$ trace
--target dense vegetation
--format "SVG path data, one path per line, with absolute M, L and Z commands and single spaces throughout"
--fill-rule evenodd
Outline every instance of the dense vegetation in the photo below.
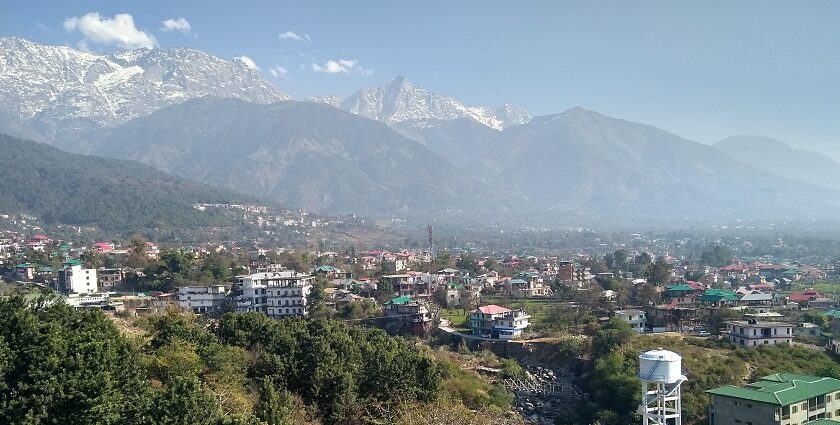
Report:
M 683 358 L 683 370 L 688 379 L 683 386 L 682 401 L 685 424 L 706 424 L 710 398 L 704 391 L 724 385 L 740 385 L 773 373 L 784 372 L 800 373 L 840 378 L 840 366 L 824 352 L 796 346 L 769 346 L 757 348 L 745 348 L 720 341 L 668 336 L 640 336 L 612 345 L 595 360 L 589 384 L 594 399 L 602 409 L 591 414 L 600 418 L 603 424 L 622 424 L 639 423 L 635 413 L 639 400 L 640 385 L 636 375 L 638 367 L 638 356 L 640 352 L 660 347 L 680 353 Z
M 163 227 L 198 227 L 224 224 L 228 221 L 219 213 L 197 211 L 190 206 L 194 202 L 233 202 L 244 198 L 229 192 L 160 173 L 140 163 L 67 153 L 46 145 L 0 134 L 0 150 L 5 160 L 0 185 L 0 212 L 15 213 L 23 211 L 38 216 L 47 224 L 59 223 L 94 227 L 119 232 L 126 232 Z
M 140 336 L 130 338 L 100 312 L 79 311 L 45 298 L 30 305 L 19 296 L 0 301 L 0 423 L 32 424 L 72 423 L 77 424 L 273 424 L 306 423 L 321 420 L 326 423 L 366 423 L 391 411 L 413 414 L 422 403 L 438 399 L 445 364 L 406 340 L 387 336 L 383 331 L 347 326 L 337 321 L 292 319 L 275 321 L 259 314 L 229 315 L 214 323 L 197 323 L 194 318 L 174 312 L 148 319 Z M 464 415 L 462 407 L 448 410 L 456 417 Z

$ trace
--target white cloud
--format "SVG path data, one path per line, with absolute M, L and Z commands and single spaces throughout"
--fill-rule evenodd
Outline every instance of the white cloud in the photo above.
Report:
M 234 58 L 235 59 L 242 61 L 247 67 L 254 70 L 258 70 L 260 69 L 257 65 L 254 60 L 249 57 L 245 55 L 242 56 Z
M 162 22 L 163 26 L 159 29 L 164 32 L 177 31 L 187 35 L 191 30 L 191 25 L 184 17 L 179 17 L 175 19 L 168 19 Z
M 130 14 L 117 14 L 111 19 L 103 17 L 94 11 L 83 16 L 67 18 L 63 24 L 65 30 L 71 33 L 77 31 L 83 35 L 86 41 L 107 45 L 114 45 L 122 49 L 153 48 L 157 46 L 157 41 L 153 36 L 141 30 L 136 27 L 133 18 Z
M 350 59 L 339 59 L 337 60 L 328 60 L 323 66 L 312 62 L 312 70 L 316 72 L 332 74 L 347 73 L 356 73 L 365 75 L 369 75 L 373 73 L 373 71 L 364 68 L 358 65 L 358 61 Z
M 286 32 L 279 34 L 278 37 L 279 40 L 285 40 L 310 41 L 310 36 L 304 33 L 302 36 L 292 31 L 286 31 Z
M 268 71 L 272 76 L 276 77 L 285 78 L 286 74 L 289 73 L 287 69 L 279 65 L 276 66 L 268 69 Z

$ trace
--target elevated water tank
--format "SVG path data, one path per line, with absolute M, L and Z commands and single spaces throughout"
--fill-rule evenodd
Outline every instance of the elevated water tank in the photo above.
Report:
M 640 354 L 639 359 L 639 378 L 644 381 L 660 383 L 675 383 L 682 378 L 681 365 L 681 356 L 673 352 L 659 348 L 659 349 L 645 352 Z

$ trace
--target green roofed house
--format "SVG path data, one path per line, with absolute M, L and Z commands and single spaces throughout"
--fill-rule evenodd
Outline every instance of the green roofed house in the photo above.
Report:
M 737 304 L 739 297 L 737 293 L 733 291 L 722 290 L 718 289 L 706 289 L 700 299 L 702 304 L 707 307 L 714 307 L 716 308 L 730 306 Z
M 840 379 L 785 373 L 764 376 L 755 382 L 744 386 L 725 386 L 706 391 L 713 397 L 709 417 L 711 425 L 726 424 L 760 425 L 771 424 L 786 425 L 803 424 L 822 419 L 840 418 Z

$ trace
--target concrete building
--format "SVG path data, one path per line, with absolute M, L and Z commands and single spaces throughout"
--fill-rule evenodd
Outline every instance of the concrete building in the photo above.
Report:
M 413 299 L 409 296 L 399 296 L 388 301 L 383 305 L 386 316 L 393 318 L 392 323 L 398 326 L 400 330 L 406 330 L 417 335 L 423 335 L 429 332 L 432 328 L 434 316 L 425 301 Z
M 840 379 L 783 373 L 762 377 L 757 381 L 742 387 L 728 385 L 707 391 L 712 397 L 712 405 L 709 412 L 709 425 L 737 424 L 750 425 L 785 425 L 804 424 L 814 420 L 840 418 Z
M 746 321 L 735 321 L 727 322 L 727 329 L 725 333 L 726 337 L 730 342 L 744 346 L 753 347 L 763 345 L 769 345 L 786 344 L 791 342 L 795 335 L 794 330 L 797 326 L 791 323 L 779 322 L 764 322 L 751 319 Z
M 189 286 L 179 287 L 177 293 L 176 298 L 179 306 L 185 309 L 193 311 L 195 313 L 207 313 L 216 311 L 220 309 L 224 303 L 227 297 L 228 290 L 225 285 L 210 285 L 206 286 Z
M 98 285 L 99 291 L 109 291 L 122 284 L 125 276 L 125 271 L 121 268 L 109 268 L 101 267 L 97 269 Z
M 470 325 L 472 334 L 475 335 L 488 338 L 509 339 L 516 339 L 521 337 L 524 331 L 529 325 L 529 320 L 531 316 L 526 313 L 524 309 L 512 310 L 496 305 L 488 305 L 477 308 L 470 313 Z
M 84 269 L 81 261 L 75 260 L 70 260 L 63 263 L 63 268 L 59 274 L 59 284 L 63 291 L 70 294 L 88 294 L 98 292 L 98 281 L 96 269 Z
M 640 334 L 645 332 L 646 324 L 646 313 L 643 311 L 635 309 L 625 309 L 623 310 L 618 310 L 614 311 L 614 317 L 618 318 L 628 323 L 636 332 Z
M 282 271 L 257 273 L 238 277 L 238 289 L 240 294 L 236 298 L 236 312 L 242 312 L 255 311 L 264 313 L 271 317 L 304 316 L 309 312 L 308 300 L 312 289 L 312 283 L 314 276 L 290 270 L 282 270 Z

